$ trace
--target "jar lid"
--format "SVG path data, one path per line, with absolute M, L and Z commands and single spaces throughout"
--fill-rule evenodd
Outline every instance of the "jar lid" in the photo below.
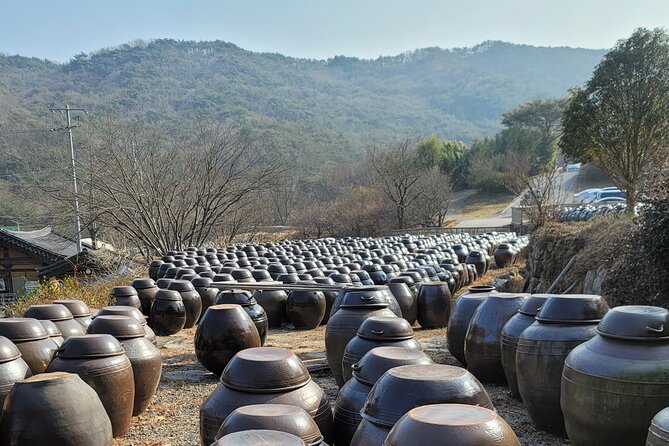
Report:
M 206 277 L 196 277 L 191 280 L 192 285 L 196 288 L 202 288 L 207 287 L 214 281 L 210 278 Z
M 184 292 L 193 291 L 195 290 L 193 285 L 190 281 L 186 280 L 174 280 L 168 285 L 167 290 L 171 290 L 179 292 Z
M 64 305 L 58 304 L 43 304 L 39 305 L 30 305 L 24 314 L 24 317 L 30 318 L 51 320 L 52 321 L 61 321 L 73 319 L 73 315 Z
M 342 292 L 344 294 L 341 300 L 340 308 L 371 307 L 389 307 L 388 299 L 384 293 L 384 287 L 382 288 L 378 286 L 356 286 L 358 287 L 345 288 Z
M 530 316 L 535 317 L 550 295 L 548 294 L 532 294 L 524 301 L 520 309 L 519 308 L 519 313 Z
M 359 362 L 352 365 L 352 374 L 358 381 L 371 387 L 387 371 L 395 367 L 407 365 L 421 365 L 433 364 L 433 362 L 426 354 L 419 350 L 403 347 L 395 347 L 383 346 L 374 348 L 363 355 Z
M 137 291 L 131 286 L 116 286 L 112 288 L 112 295 L 115 297 L 125 297 L 130 296 L 137 295 Z
M 155 293 L 155 300 L 174 301 L 181 301 L 182 298 L 179 292 L 174 290 L 160 289 Z
M 87 330 L 87 334 L 108 334 L 113 336 L 118 339 L 131 339 L 144 337 L 146 334 L 142 325 L 137 319 L 127 316 L 102 315 L 94 318 Z
M 147 289 L 156 287 L 156 284 L 154 280 L 150 278 L 137 278 L 132 281 L 132 286 L 135 290 L 140 289 Z
M 548 297 L 536 317 L 537 321 L 548 323 L 594 323 L 599 322 L 609 309 L 608 305 L 604 299 L 598 295 L 573 294 L 571 295 L 553 295 Z
M 224 290 L 218 293 L 216 300 L 216 304 L 235 304 L 243 306 L 249 306 L 256 305 L 257 301 L 252 296 L 249 291 L 236 289 L 234 290 Z
M 50 336 L 45 328 L 37 319 L 29 318 L 0 318 L 0 336 L 4 336 L 13 341 L 29 341 L 46 339 Z
M 599 335 L 610 338 L 625 340 L 653 341 L 654 340 L 669 340 L 669 310 L 661 307 L 636 305 L 614 307 L 603 317 L 596 330 Z
M 53 321 L 46 319 L 48 320 L 38 320 L 38 321 L 44 328 L 47 332 L 48 336 L 54 338 L 62 338 L 62 334 L 58 327 L 57 327 Z
M 361 338 L 370 340 L 393 341 L 412 339 L 414 335 L 412 328 L 408 321 L 403 318 L 398 317 L 380 316 L 375 316 L 365 319 L 358 329 L 357 334 Z
M 13 342 L 9 339 L 3 336 L 0 336 L 0 363 L 4 363 L 20 358 L 21 354 L 19 350 Z
M 303 440 L 299 437 L 289 433 L 271 430 L 247 430 L 228 434 L 216 441 L 212 446 L 275 446 L 279 445 L 284 446 L 306 446 Z
M 90 316 L 91 313 L 89 308 L 83 301 L 74 299 L 65 299 L 61 300 L 56 300 L 52 302 L 55 304 L 60 304 L 65 306 L 71 313 L 75 317 L 83 317 Z
M 71 336 L 66 339 L 58 351 L 58 356 L 62 358 L 69 359 L 100 358 L 120 355 L 124 353 L 124 349 L 117 339 L 108 334 L 90 334 L 82 336 Z

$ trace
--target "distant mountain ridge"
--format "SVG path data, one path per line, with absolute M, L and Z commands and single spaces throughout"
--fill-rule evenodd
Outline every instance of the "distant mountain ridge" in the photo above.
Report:
M 137 42 L 74 57 L 70 62 L 63 64 L 18 56 L 0 56 L 0 125 L 3 116 L 44 115 L 49 106 L 68 104 L 87 107 L 95 115 L 116 111 L 126 115 L 138 115 L 153 122 L 166 120 L 179 123 L 200 117 L 232 120 L 242 125 L 266 131 L 274 136 L 282 150 L 295 154 L 306 167 L 321 167 L 357 158 L 372 144 L 382 144 L 407 135 L 424 136 L 435 133 L 447 138 L 469 141 L 477 137 L 493 134 L 499 127 L 499 116 L 503 111 L 537 97 L 561 97 L 571 88 L 586 81 L 606 50 L 538 47 L 491 41 L 469 48 L 452 49 L 426 48 L 371 60 L 339 56 L 326 60 L 299 59 L 272 53 L 255 53 L 223 41 L 195 42 L 162 39 L 149 42 Z

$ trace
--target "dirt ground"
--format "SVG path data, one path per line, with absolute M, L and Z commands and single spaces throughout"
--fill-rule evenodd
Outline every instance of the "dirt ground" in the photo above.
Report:
M 128 435 L 114 441 L 114 446 L 199 446 L 199 406 L 217 385 L 217 379 L 197 362 L 193 349 L 194 329 L 188 329 L 169 337 L 159 338 L 158 344 L 164 359 L 163 374 L 158 391 L 149 407 L 141 416 L 134 418 L 132 427 Z M 271 330 L 265 346 L 288 347 L 301 358 L 310 370 L 313 378 L 325 391 L 333 404 L 337 394 L 337 387 L 330 371 L 326 366 L 324 340 L 325 326 L 308 331 L 298 331 L 287 328 Z M 522 404 L 510 398 L 506 386 L 485 385 L 497 410 L 516 432 L 523 446 L 552 446 L 569 445 L 568 441 L 536 430 Z M 436 362 L 441 364 L 460 365 L 445 348 L 445 329 L 426 330 L 415 328 L 416 337 L 422 344 L 425 352 Z

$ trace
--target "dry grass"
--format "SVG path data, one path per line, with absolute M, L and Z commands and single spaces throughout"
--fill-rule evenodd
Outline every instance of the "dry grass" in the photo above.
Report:
M 461 212 L 462 215 L 473 218 L 478 218 L 491 216 L 495 215 L 505 208 L 516 197 L 513 194 L 504 192 L 502 193 L 486 193 L 480 192 L 471 196 L 466 199 Z

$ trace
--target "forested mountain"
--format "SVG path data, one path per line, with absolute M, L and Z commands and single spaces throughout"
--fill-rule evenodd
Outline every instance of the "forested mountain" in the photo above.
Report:
M 15 129 L 28 122 L 32 126 L 44 119 L 48 108 L 66 104 L 87 107 L 91 116 L 102 116 L 111 112 L 123 116 L 138 116 L 150 122 L 167 122 L 180 126 L 197 118 L 226 119 L 256 130 L 265 130 L 273 136 L 281 150 L 298 155 L 302 165 L 321 167 L 359 157 L 367 146 L 394 140 L 407 135 L 424 136 L 435 133 L 447 138 L 469 141 L 476 137 L 494 134 L 500 128 L 499 117 L 501 112 L 534 98 L 564 96 L 569 88 L 584 83 L 603 54 L 603 50 L 535 47 L 498 42 L 486 42 L 473 48 L 449 50 L 428 48 L 368 61 L 340 56 L 327 60 L 298 59 L 275 54 L 250 52 L 229 43 L 157 40 L 150 42 L 137 42 L 88 54 L 78 54 L 66 65 L 18 56 L 0 56 L 0 129 Z

